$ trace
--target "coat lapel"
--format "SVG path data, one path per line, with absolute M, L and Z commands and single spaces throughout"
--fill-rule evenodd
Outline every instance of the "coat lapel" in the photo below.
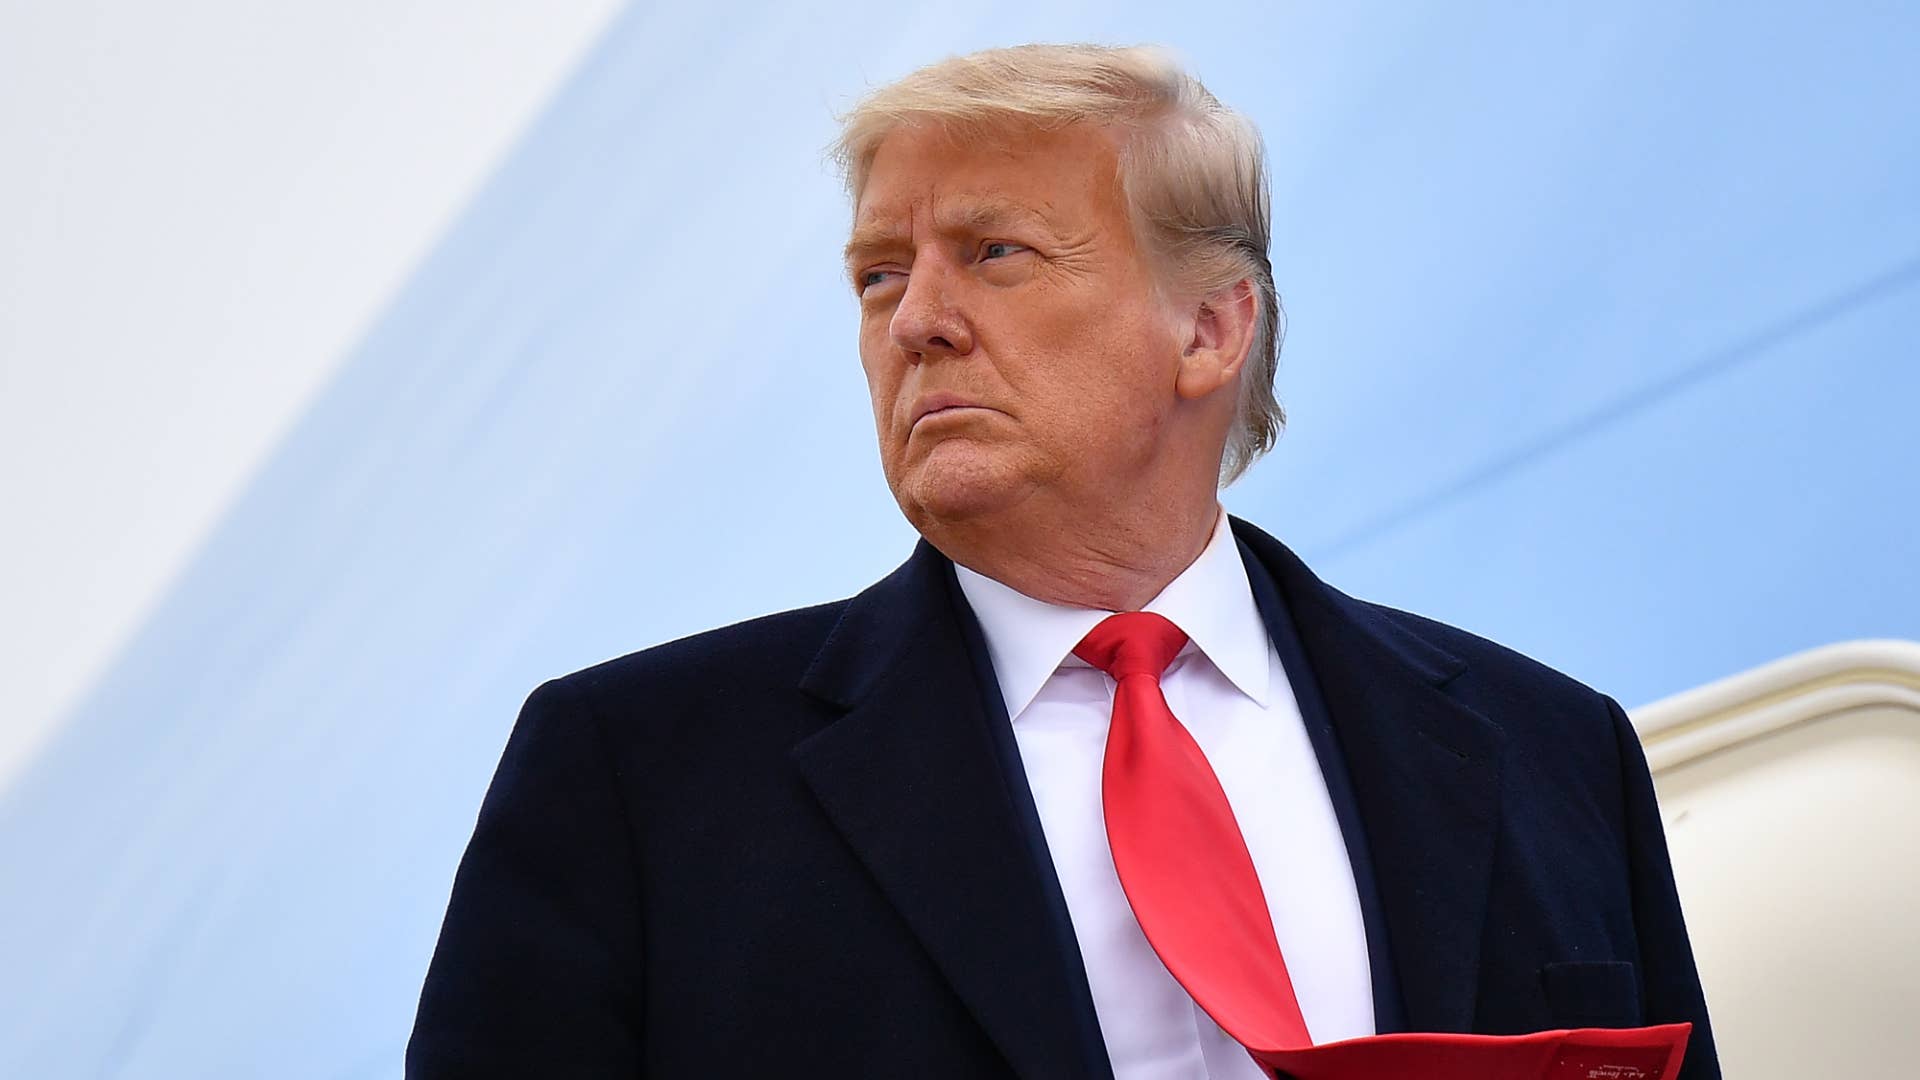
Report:
M 1033 1080 L 1090 1076 L 1075 1036 L 1084 992 L 1052 958 L 1062 954 L 1045 901 L 1044 886 L 1017 817 L 1011 790 L 996 758 L 984 705 L 947 588 L 948 564 L 923 541 L 907 564 L 851 602 L 802 682 L 802 690 L 847 712 L 794 748 L 793 758 L 827 814 L 924 946 L 940 970 L 1018 1074 Z
M 1327 587 L 1277 540 L 1237 519 L 1233 528 L 1277 581 L 1319 686 L 1347 764 L 1369 845 L 1410 1030 L 1468 1032 L 1473 1024 L 1479 960 L 1498 821 L 1502 731 L 1486 718 L 1451 698 L 1443 688 L 1466 667 L 1463 662 L 1416 635 L 1394 617 Z

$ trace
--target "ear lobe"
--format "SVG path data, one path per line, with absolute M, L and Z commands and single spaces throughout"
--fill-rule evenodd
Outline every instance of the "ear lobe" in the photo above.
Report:
M 1184 399 L 1197 400 L 1234 384 L 1252 345 L 1257 321 L 1257 304 L 1251 279 L 1241 279 L 1232 286 L 1200 301 L 1194 311 L 1194 319 L 1180 363 L 1175 391 Z

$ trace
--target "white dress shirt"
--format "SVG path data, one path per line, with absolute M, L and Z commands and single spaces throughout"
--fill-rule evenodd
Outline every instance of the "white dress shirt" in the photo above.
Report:
M 1222 512 L 1208 546 L 1195 562 L 1143 608 L 1167 617 L 1191 638 L 1161 679 L 1168 706 L 1198 742 L 1221 783 L 1248 845 L 1305 1020 L 1316 1044 L 1375 1033 L 1365 927 L 1344 840 L 1292 689 L 1259 614 L 1237 546 Z M 1114 687 L 1113 679 L 1070 654 L 1080 639 L 1111 612 L 1057 606 L 1033 599 L 966 568 L 956 566 L 960 586 L 981 624 L 1076 937 L 1116 1080 L 1254 1080 L 1262 1074 L 1249 1055 L 1204 1013 L 1166 969 L 1140 930 L 1114 870 L 1104 825 L 1100 780 Z

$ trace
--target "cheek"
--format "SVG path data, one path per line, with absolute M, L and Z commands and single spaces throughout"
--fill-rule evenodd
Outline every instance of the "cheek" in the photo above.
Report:
M 887 355 L 887 350 L 873 341 L 864 332 L 860 343 L 861 363 L 868 386 L 877 429 L 884 433 L 893 411 L 893 406 L 898 395 L 903 375 L 902 368 Z
M 1156 387 L 1170 379 L 1176 368 L 1163 328 L 1134 305 L 1095 304 L 1060 312 L 1034 329 L 1040 331 L 1028 340 L 1034 360 L 1023 373 L 1032 400 L 1050 415 L 1052 429 L 1068 442 L 1115 428 L 1151 422 Z

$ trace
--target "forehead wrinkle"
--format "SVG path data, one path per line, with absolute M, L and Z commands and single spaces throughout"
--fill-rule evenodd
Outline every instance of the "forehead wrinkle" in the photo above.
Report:
M 1052 231 L 1046 217 L 1032 208 L 1020 203 L 997 197 L 963 198 L 956 209 L 936 211 L 936 228 L 953 232 L 979 231 L 1025 224 L 1037 225 Z

